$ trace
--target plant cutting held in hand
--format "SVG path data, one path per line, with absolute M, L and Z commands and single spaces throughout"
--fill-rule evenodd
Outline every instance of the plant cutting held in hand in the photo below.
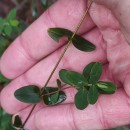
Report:
M 76 72 L 71 70 L 67 70 L 63 69 L 59 71 L 59 75 L 60 79 L 57 79 L 57 86 L 56 88 L 48 86 L 48 84 L 55 71 L 63 57 L 68 48 L 71 43 L 78 49 L 82 51 L 89 52 L 93 51 L 96 49 L 95 45 L 94 45 L 82 37 L 78 35 L 77 34 L 78 31 L 92 3 L 92 1 L 91 0 L 88 6 L 88 7 L 79 24 L 74 32 L 74 33 L 69 30 L 61 28 L 52 28 L 48 29 L 48 33 L 52 39 L 53 38 L 56 42 L 57 40 L 58 42 L 61 37 L 65 36 L 68 38 L 68 42 L 64 50 L 56 64 L 49 77 L 42 89 L 41 90 L 38 86 L 32 85 L 25 86 L 17 90 L 16 90 L 14 94 L 17 99 L 23 102 L 35 105 L 33 107 L 23 124 L 18 114 L 17 116 L 16 116 L 13 124 L 15 128 L 19 128 L 23 130 L 25 125 L 34 109 L 35 109 L 36 105 L 37 104 L 42 101 L 47 105 L 51 106 L 56 105 L 65 101 L 67 97 L 66 96 L 65 92 L 63 90 L 67 89 L 72 87 L 73 88 L 77 90 L 77 92 L 75 96 L 75 105 L 78 109 L 82 110 L 86 108 L 89 104 L 95 104 L 100 94 L 112 94 L 116 91 L 116 87 L 113 83 L 105 81 L 99 81 L 100 77 L 102 73 L 102 63 L 97 62 L 93 62 L 89 64 L 84 68 L 82 73 Z M 65 86 L 68 85 L 67 87 Z

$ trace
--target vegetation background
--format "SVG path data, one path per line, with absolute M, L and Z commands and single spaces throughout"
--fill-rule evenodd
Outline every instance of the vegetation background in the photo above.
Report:
M 6 49 L 17 36 L 21 33 L 36 19 L 51 5 L 58 0 L 0 0 L 0 58 Z M 8 115 L 0 106 L 0 130 L 14 130 L 11 123 L 11 115 Z M 4 75 L 0 74 L 0 89 L 1 91 L 2 87 L 6 86 L 7 83 L 9 83 L 9 80 L 2 76 Z M 118 128 L 110 129 L 113 130 L 130 130 L 130 126 L 128 125 L 129 126 L 123 126 Z M 16 10 L 11 10 L 14 9 Z

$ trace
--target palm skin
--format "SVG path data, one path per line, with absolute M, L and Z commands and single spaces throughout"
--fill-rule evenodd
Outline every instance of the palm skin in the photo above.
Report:
M 129 59 L 130 59 L 129 34 L 129 30 L 127 28 L 129 25 L 120 19 L 115 10 L 114 15 L 109 9 L 114 10 L 109 3 L 114 2 L 111 0 L 103 6 L 95 4 L 94 2 L 90 10 L 90 16 L 87 16 L 79 32 L 80 36 L 81 35 L 91 42 L 96 45 L 97 49 L 93 52 L 89 53 L 85 53 L 80 51 L 76 49 L 71 45 L 68 50 L 56 71 L 53 77 L 49 83 L 49 86 L 57 86 L 55 81 L 58 77 L 58 71 L 63 68 L 77 71 L 81 72 L 84 67 L 87 64 L 93 61 L 103 62 L 103 73 L 100 80 L 111 81 L 117 83 L 118 89 L 116 93 L 112 95 L 101 95 L 98 101 L 95 105 L 89 105 L 85 110 L 81 111 L 76 109 L 74 105 L 74 96 L 76 91 L 72 89 L 66 90 L 65 91 L 67 95 L 67 100 L 60 105 L 52 107 L 47 107 L 42 103 L 38 104 L 26 125 L 29 130 L 44 130 L 42 129 L 51 130 L 88 130 L 105 129 L 121 125 L 130 123 L 130 103 L 129 99 L 130 93 L 129 85 L 130 83 L 129 79 L 130 75 L 129 70 L 130 63 Z M 34 84 L 42 87 L 47 79 L 55 64 L 64 48 L 65 40 L 61 40 L 60 43 L 55 43 L 47 34 L 47 29 L 51 27 L 60 27 L 67 28 L 73 30 L 76 26 L 80 18 L 87 6 L 87 1 L 81 0 L 79 3 L 79 0 L 60 0 L 54 5 L 25 31 L 21 36 L 17 38 L 7 50 L 4 54 L 0 61 L 0 69 L 6 77 L 13 79 L 11 83 L 6 87 L 2 91 L 0 97 L 0 102 L 2 106 L 8 113 L 13 114 L 19 114 L 23 121 L 25 120 L 32 106 L 20 102 L 15 99 L 13 95 L 15 90 L 25 85 Z M 104 4 L 104 0 L 95 0 L 95 2 L 99 2 L 100 4 Z M 129 0 L 124 0 L 126 6 Z M 120 6 L 116 9 L 120 10 Z M 106 6 L 109 8 L 107 10 Z M 117 18 L 119 21 L 118 23 Z

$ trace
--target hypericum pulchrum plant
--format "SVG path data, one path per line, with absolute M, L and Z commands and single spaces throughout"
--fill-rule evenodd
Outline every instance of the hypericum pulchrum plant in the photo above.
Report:
M 82 73 L 76 72 L 71 70 L 67 70 L 63 69 L 59 71 L 59 77 L 61 78 L 56 80 L 57 84 L 57 87 L 55 88 L 52 86 L 48 86 L 48 83 L 53 75 L 56 69 L 64 55 L 68 48 L 71 43 L 78 49 L 82 51 L 89 52 L 93 51 L 96 49 L 95 45 L 94 45 L 82 37 L 76 34 L 84 19 L 92 3 L 92 1 L 91 1 L 87 9 L 80 22 L 75 31 L 76 32 L 70 32 L 72 31 L 62 28 L 52 28 L 48 29 L 48 33 L 50 37 L 56 41 L 58 41 L 61 37 L 65 36 L 68 38 L 68 42 L 64 50 L 54 68 L 43 88 L 40 89 L 39 86 L 33 85 L 24 86 L 21 88 L 15 91 L 14 95 L 19 101 L 31 104 L 35 104 L 34 105 L 27 118 L 23 123 L 18 115 L 16 116 L 15 117 L 13 125 L 16 128 L 20 128 L 21 130 L 25 130 L 24 127 L 32 112 L 37 104 L 42 101 L 47 105 L 51 106 L 60 104 L 61 103 L 67 99 L 66 95 L 64 91 L 64 90 L 72 87 L 73 88 L 77 90 L 74 101 L 76 108 L 82 110 L 86 108 L 89 104 L 93 104 L 92 105 L 96 103 L 100 94 L 112 94 L 116 91 L 116 87 L 113 83 L 105 81 L 101 81 L 99 80 L 102 73 L 102 63 L 98 62 L 94 62 L 90 63 L 84 68 Z M 67 85 L 68 87 L 65 86 Z

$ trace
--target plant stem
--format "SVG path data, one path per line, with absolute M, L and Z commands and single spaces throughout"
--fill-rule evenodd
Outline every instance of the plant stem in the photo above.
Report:
M 58 66 L 63 57 L 67 50 L 72 41 L 72 40 L 78 31 L 84 20 L 88 12 L 90 7 L 91 7 L 91 5 L 93 2 L 93 0 L 90 0 L 90 1 L 87 8 L 80 21 L 75 30 L 73 34 L 69 40 L 62 53 L 55 66 L 51 73 L 44 86 L 41 90 L 41 95 L 43 92 L 50 80 Z
M 25 128 L 24 127 L 31 115 L 36 106 L 36 104 L 34 105 L 33 106 L 26 119 L 23 124 L 21 128 Z
M 58 66 L 63 57 L 66 52 L 74 37 L 78 31 L 86 16 L 93 2 L 93 0 L 90 0 L 90 1 L 87 8 L 80 21 L 75 30 L 73 34 L 69 40 L 62 53 L 55 66 L 52 71 L 45 84 L 41 90 L 41 95 L 42 95 L 46 87 L 54 73 Z M 32 113 L 36 106 L 36 104 L 34 105 L 33 106 L 28 116 L 22 126 L 22 129 L 24 127 Z
M 54 92 L 49 93 L 42 95 L 42 97 L 46 96 L 57 93 L 63 90 L 70 88 L 72 88 L 72 86 L 67 87 L 63 88 L 62 88 Z

